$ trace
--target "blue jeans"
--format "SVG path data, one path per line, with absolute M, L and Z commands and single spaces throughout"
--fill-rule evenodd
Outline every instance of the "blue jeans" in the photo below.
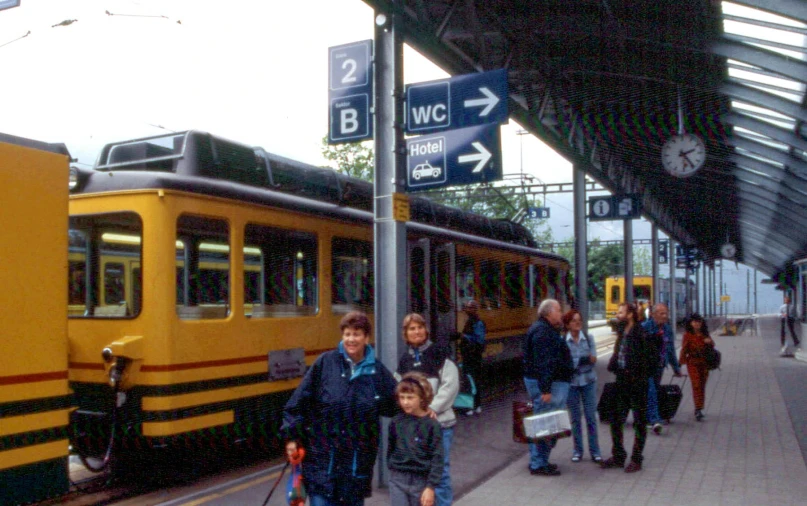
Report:
M 647 407 L 647 423 L 651 425 L 662 421 L 659 413 L 658 396 L 657 390 L 658 388 L 658 382 L 655 377 L 651 377 L 648 382 Z
M 324 496 L 316 495 L 310 495 L 309 500 L 310 506 L 345 506 L 345 504 L 340 504 L 332 501 L 328 498 Z M 360 499 L 354 499 L 356 500 L 348 505 L 350 506 L 364 506 L 364 498 L 358 498 Z
M 541 399 L 542 394 L 540 390 L 538 380 L 524 377 L 524 380 L 527 392 L 533 403 L 533 410 L 534 414 L 538 414 L 565 408 L 566 407 L 570 384 L 565 382 L 553 382 L 551 385 L 551 392 L 552 398 L 548 403 L 544 403 Z M 556 439 L 551 442 L 544 441 L 529 444 L 530 458 L 530 469 L 536 469 L 547 466 L 549 462 L 549 456 L 553 447 L 556 445 Z
M 435 489 L 435 506 L 450 506 L 453 501 L 453 493 L 450 474 L 450 451 L 453 439 L 454 427 L 442 428 L 442 433 L 444 456 L 444 464 L 443 473 L 439 484 Z
M 574 442 L 574 454 L 583 456 L 583 443 L 581 431 L 581 418 L 580 401 L 582 401 L 588 435 L 588 442 L 589 452 L 592 458 L 601 456 L 598 439 L 596 412 L 596 382 L 592 381 L 586 385 L 580 386 L 570 386 L 568 397 L 568 406 L 570 410 L 571 423 Z

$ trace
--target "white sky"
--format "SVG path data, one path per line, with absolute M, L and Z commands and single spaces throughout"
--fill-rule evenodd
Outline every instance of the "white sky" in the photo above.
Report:
M 300 2 L 281 0 L 229 0 L 222 2 L 195 0 L 22 0 L 20 7 L 0 11 L 0 132 L 48 142 L 63 142 L 82 166 L 91 166 L 102 146 L 109 142 L 160 134 L 168 130 L 200 129 L 243 143 L 264 147 L 267 151 L 316 165 L 326 165 L 320 153 L 322 137 L 327 133 L 327 47 L 373 38 L 373 12 L 362 0 L 315 0 Z M 571 164 L 531 135 L 518 136 L 519 125 L 513 122 L 502 128 L 504 174 L 518 174 L 522 170 L 544 182 L 572 182 Z M 572 236 L 572 198 L 568 194 L 547 196 L 552 215 L 548 221 L 558 241 Z M 404 63 L 405 83 L 440 79 L 448 75 L 407 46 Z M 591 222 L 589 238 L 622 239 L 622 224 L 618 222 Z M 650 226 L 643 220 L 634 222 L 634 239 L 650 238 Z M 78 20 L 66 26 L 51 26 L 72 19 Z

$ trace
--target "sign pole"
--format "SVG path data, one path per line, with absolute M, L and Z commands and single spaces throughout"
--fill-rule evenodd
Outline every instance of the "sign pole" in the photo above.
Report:
M 675 299 L 676 293 L 676 282 L 675 273 L 677 260 L 674 262 L 672 261 L 676 246 L 674 240 L 670 235 L 668 249 L 669 261 L 669 277 L 670 279 L 669 288 L 668 311 L 671 324 L 674 331 L 674 333 L 677 328 L 676 301 Z
M 589 309 L 587 287 L 588 289 L 587 262 L 587 240 L 585 172 L 576 166 L 573 171 L 574 205 L 575 256 L 575 279 L 577 308 L 581 315 L 583 323 L 583 331 L 588 332 Z
M 660 301 L 659 296 L 659 243 L 658 226 L 654 223 L 651 224 L 651 256 L 652 260 L 651 265 L 652 271 L 653 289 L 651 304 L 655 304 Z
M 623 221 L 623 243 L 625 293 L 624 302 L 636 302 L 633 287 L 633 239 L 632 220 L 628 219 Z
M 405 179 L 403 170 L 406 164 L 403 136 L 403 105 L 400 97 L 403 86 L 403 42 L 397 14 L 376 11 L 375 42 L 375 116 L 374 238 L 375 340 L 378 357 L 387 368 L 394 372 L 403 346 L 399 327 L 406 312 L 406 232 L 405 221 L 396 221 L 394 213 L 395 194 L 402 192 Z M 387 442 L 387 423 L 382 430 L 381 447 L 378 462 L 378 483 L 385 487 L 388 480 L 386 460 Z

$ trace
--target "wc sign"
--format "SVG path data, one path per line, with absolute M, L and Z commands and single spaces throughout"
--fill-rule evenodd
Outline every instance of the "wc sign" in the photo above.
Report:
M 329 119 L 328 144 L 337 144 L 371 139 L 373 130 L 371 108 L 373 89 L 372 60 L 372 39 L 329 48 Z

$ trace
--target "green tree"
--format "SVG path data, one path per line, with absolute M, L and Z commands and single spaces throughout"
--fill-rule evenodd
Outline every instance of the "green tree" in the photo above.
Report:
M 374 169 L 374 155 L 372 147 L 372 141 L 334 145 L 329 145 L 326 136 L 322 139 L 321 153 L 324 157 L 331 162 L 330 167 L 344 174 L 371 182 L 373 181 Z
M 648 276 L 652 275 L 652 252 L 650 246 L 643 245 L 633 248 L 633 262 L 634 276 Z
M 589 246 L 588 255 L 588 273 L 589 299 L 593 301 L 604 300 L 605 294 L 605 280 L 607 276 L 622 275 L 623 271 L 623 249 L 621 245 L 617 244 L 599 245 L 599 240 L 595 239 Z

